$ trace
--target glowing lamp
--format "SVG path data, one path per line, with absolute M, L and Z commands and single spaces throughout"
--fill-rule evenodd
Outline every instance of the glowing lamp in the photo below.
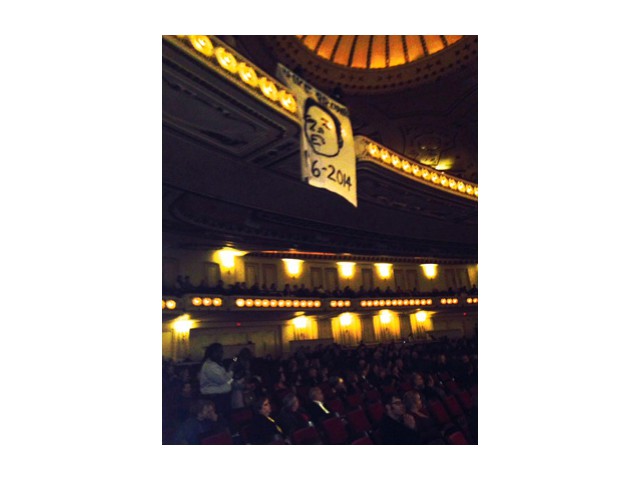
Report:
M 474 189 L 472 185 L 467 185 L 466 189 L 466 193 L 470 195 L 473 195 L 473 191 Z
M 421 323 L 425 321 L 427 317 L 427 313 L 424 311 L 420 311 L 416 313 L 416 320 Z
M 165 309 L 166 308 L 166 304 L 165 300 L 162 300 L 162 309 Z
M 421 175 L 424 180 L 428 180 L 430 176 L 430 174 L 429 170 L 425 169 L 422 169 Z
M 207 297 L 203 298 L 203 305 L 206 306 L 211 306 L 212 304 L 212 300 L 213 299 Z
M 238 65 L 238 74 L 242 81 L 252 87 L 257 87 L 258 83 L 258 77 L 254 69 L 250 66 L 243 62 Z
M 296 328 L 306 328 L 307 326 L 307 318 L 304 316 L 300 316 L 293 319 L 293 323 Z
M 281 260 L 285 263 L 285 268 L 287 272 L 291 277 L 295 277 L 300 274 L 303 260 L 295 259 L 285 259 L 287 258 Z
M 433 183 L 438 183 L 440 179 L 438 174 L 434 172 L 435 173 L 432 173 L 430 178 Z
M 347 299 L 344 303 L 344 304 L 346 307 L 350 307 L 351 306 L 351 302 L 348 300 Z M 319 304 L 320 302 L 318 301 L 317 303 Z M 321 305 L 317 305 L 318 307 Z
M 339 316 L 340 321 L 340 324 L 343 326 L 349 326 L 352 322 L 352 315 L 349 313 L 344 313 Z
M 465 192 L 466 188 L 466 186 L 463 181 L 459 181 L 457 185 L 458 191 L 463 192 Z
M 367 147 L 367 149 L 369 153 L 372 157 L 377 158 L 380 154 L 380 152 L 378 146 L 372 143 L 369 143 Z
M 222 304 L 222 299 L 220 298 L 214 298 L 213 301 L 213 305 L 217 307 L 221 306 Z
M 238 307 L 244 307 L 245 305 L 245 300 L 240 298 L 241 299 L 237 299 L 236 302 L 235 302 Z
M 390 163 L 390 155 L 388 151 L 383 149 L 381 150 L 380 151 L 380 157 L 382 161 L 386 163 Z
M 278 101 L 278 91 L 276 85 L 272 81 L 265 77 L 260 77 L 259 82 L 260 90 L 262 91 L 263 95 L 273 101 Z
M 427 279 L 432 279 L 436 278 L 437 274 L 437 264 L 422 264 L 419 266 L 421 266 Z
M 228 269 L 230 272 L 235 266 L 235 259 L 236 257 L 245 255 L 247 252 L 234 249 L 232 248 L 226 247 L 220 250 L 219 250 L 214 253 L 214 262 L 216 258 L 217 258 L 222 267 Z
M 380 319 L 381 323 L 386 324 L 390 323 L 391 321 L 391 312 L 387 310 L 384 310 L 380 312 Z
M 341 300 L 337 302 L 337 306 L 341 308 L 344 306 L 344 302 Z
M 478 187 L 475 187 L 474 190 L 474 194 L 477 198 L 478 194 Z
M 295 113 L 297 109 L 297 104 L 295 99 L 293 95 L 283 90 L 279 91 L 279 99 L 280 103 L 284 108 L 292 113 Z
M 321 301 L 317 300 L 314 303 L 314 307 L 319 308 L 321 305 Z M 348 302 L 349 304 L 351 303 L 349 302 Z
M 188 333 L 190 330 L 193 323 L 186 314 L 177 318 L 173 325 L 173 329 L 178 333 Z
M 337 264 L 339 268 L 341 277 L 346 278 L 352 278 L 354 274 L 354 270 L 355 262 L 337 262 Z
M 455 179 L 451 178 L 449 181 L 449 187 L 452 189 L 456 189 L 457 187 L 457 183 Z
M 236 74 L 238 67 L 237 62 L 234 56 L 223 48 L 218 46 L 215 50 L 216 57 L 221 67 L 230 72 Z
M 442 298 L 441 301 L 442 304 L 446 304 L 446 299 L 444 298 Z
M 452 305 L 452 299 L 448 298 L 447 300 L 446 298 L 446 303 L 450 305 L 451 303 Z
M 206 56 L 209 57 L 213 56 L 215 48 L 212 44 L 210 39 L 206 36 L 202 35 L 188 35 L 189 39 L 194 49 Z
M 292 306 L 292 301 L 290 300 L 285 300 L 285 307 L 287 307 L 288 308 Z
M 453 299 L 453 304 L 457 304 L 458 303 L 458 299 L 456 298 Z
M 387 306 L 391 306 L 391 302 L 392 303 L 390 299 L 386 299 L 388 300 L 385 300 L 385 305 Z
M 274 308 L 277 307 L 278 303 L 278 301 L 274 299 L 270 301 L 270 307 Z
M 336 307 L 337 305 L 337 301 L 333 300 L 330 302 L 330 306 L 332 307 Z
M 305 308 L 307 307 L 307 302 L 306 300 L 302 300 L 301 302 L 300 300 L 300 307 Z
M 385 279 L 389 278 L 391 275 L 391 270 L 392 264 L 388 263 L 376 263 L 374 264 L 377 270 L 379 278 Z
M 442 186 L 447 186 L 448 182 L 448 180 L 445 176 L 441 176 L 441 178 L 440 182 Z
M 432 305 L 433 302 L 432 299 L 427 299 L 427 305 Z
M 199 297 L 196 297 L 192 298 L 192 305 L 197 306 L 203 305 L 202 304 L 202 299 Z
M 414 176 L 420 176 L 421 174 L 421 169 L 419 166 L 415 165 L 412 168 L 412 172 Z
M 391 160 L 391 164 L 396 168 L 401 168 L 402 164 L 401 160 L 398 157 L 394 155 Z
M 254 301 L 251 299 L 247 299 L 245 303 L 248 308 L 249 306 L 249 308 L 254 306 Z
M 403 171 L 408 172 L 411 170 L 411 165 L 408 161 L 404 160 L 402 162 L 402 167 Z
M 281 308 L 285 306 L 285 301 L 283 300 L 279 300 L 278 303 L 278 307 Z
M 293 306 L 294 308 L 298 308 L 300 306 L 300 302 L 298 300 L 294 300 L 293 302 Z
M 361 301 L 360 304 L 361 307 L 366 307 L 367 302 L 365 301 Z
M 172 310 L 176 308 L 176 302 L 173 300 L 167 300 L 166 303 L 166 307 L 170 310 Z
M 478 298 L 474 298 L 473 301 L 473 303 L 478 303 Z

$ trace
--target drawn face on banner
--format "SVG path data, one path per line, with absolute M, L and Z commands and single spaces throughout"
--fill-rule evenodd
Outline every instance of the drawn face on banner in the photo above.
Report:
M 304 130 L 307 141 L 315 153 L 327 157 L 335 157 L 339 152 L 343 145 L 340 122 L 335 115 L 312 99 L 308 98 L 305 103 L 304 118 Z

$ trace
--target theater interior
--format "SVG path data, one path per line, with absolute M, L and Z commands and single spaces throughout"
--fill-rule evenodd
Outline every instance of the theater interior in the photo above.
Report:
M 228 359 L 247 347 L 256 358 L 286 359 L 299 352 L 335 345 L 346 351 L 392 344 L 423 344 L 478 339 L 478 37 L 474 35 L 298 35 L 262 36 L 164 35 L 162 43 L 162 359 L 181 364 L 199 364 L 208 344 L 220 342 Z M 353 134 L 356 173 L 347 186 L 357 192 L 357 204 L 326 188 L 316 188 L 301 178 L 301 137 L 304 133 L 295 96 L 276 72 L 279 63 L 334 101 L 347 108 Z M 346 173 L 339 183 L 346 184 Z

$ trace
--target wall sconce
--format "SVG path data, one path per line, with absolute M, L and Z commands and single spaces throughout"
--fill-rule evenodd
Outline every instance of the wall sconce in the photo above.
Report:
M 193 323 L 190 319 L 189 315 L 185 314 L 186 315 L 182 315 L 175 320 L 173 324 L 173 328 L 177 334 L 178 333 L 184 334 L 189 332 L 193 324 Z
M 308 327 L 307 326 L 307 317 L 303 316 L 298 316 L 293 319 L 293 323 L 295 327 L 300 329 Z
M 235 258 L 244 255 L 249 252 L 236 250 L 232 248 L 226 247 L 218 251 L 214 252 L 214 262 L 218 263 L 225 269 L 227 269 L 227 273 L 231 273 L 235 266 Z
M 387 324 L 391 322 L 392 316 L 390 311 L 388 310 L 383 310 L 381 311 L 380 312 L 380 320 L 382 324 Z
M 344 313 L 339 316 L 341 326 L 345 327 L 351 325 L 352 321 L 352 315 L 349 313 Z
M 421 264 L 420 266 L 422 267 L 426 278 L 428 279 L 432 279 L 436 278 L 438 265 L 436 264 Z
M 418 311 L 416 314 L 416 320 L 421 323 L 425 322 L 427 318 L 427 313 L 424 311 Z
M 337 262 L 338 267 L 339 265 L 340 273 L 341 277 L 346 278 L 352 278 L 354 274 L 354 272 L 355 262 Z
M 391 269 L 393 265 L 394 264 L 386 263 L 376 263 L 374 264 L 377 270 L 379 278 L 386 279 L 390 278 L 391 274 Z
M 287 272 L 292 278 L 296 278 L 300 274 L 302 266 L 303 260 L 295 259 L 285 259 L 287 258 L 281 260 L 285 263 L 285 268 Z

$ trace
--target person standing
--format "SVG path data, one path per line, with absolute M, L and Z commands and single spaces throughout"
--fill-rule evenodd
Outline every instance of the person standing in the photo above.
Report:
M 235 362 L 232 363 L 229 370 L 225 369 L 223 365 L 223 346 L 219 343 L 213 343 L 206 348 L 202 365 L 199 373 L 200 391 L 202 397 L 211 399 L 215 403 L 218 414 L 228 418 L 231 408 L 231 392 L 233 380 Z

